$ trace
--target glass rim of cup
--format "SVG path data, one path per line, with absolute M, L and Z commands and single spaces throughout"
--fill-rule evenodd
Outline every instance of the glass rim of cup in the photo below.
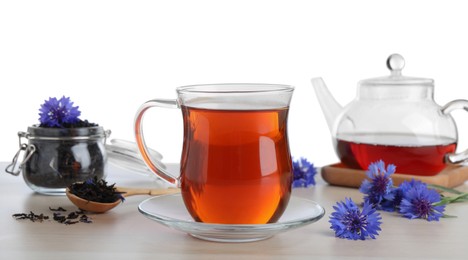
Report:
M 189 93 L 215 93 L 226 94 L 233 93 L 237 94 L 242 93 L 258 93 L 265 92 L 269 93 L 274 92 L 291 92 L 295 89 L 293 86 L 285 84 L 259 83 L 218 83 L 216 84 L 204 84 L 188 85 L 179 87 L 175 90 L 180 94 Z

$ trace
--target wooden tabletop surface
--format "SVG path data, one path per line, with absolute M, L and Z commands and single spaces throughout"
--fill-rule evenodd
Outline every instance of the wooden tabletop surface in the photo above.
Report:
M 317 185 L 309 188 L 295 188 L 292 195 L 313 200 L 324 206 L 326 212 L 324 218 L 307 226 L 276 235 L 270 239 L 248 243 L 219 243 L 200 240 L 146 218 L 138 211 L 137 206 L 149 196 L 131 196 L 121 205 L 106 214 L 90 214 L 93 224 L 80 223 L 68 226 L 54 221 L 33 222 L 26 220 L 16 220 L 11 216 L 16 213 L 31 212 L 52 215 L 49 207 L 62 207 L 70 211 L 78 210 L 63 196 L 48 196 L 36 194 L 26 185 L 21 176 L 17 177 L 9 175 L 3 171 L 0 177 L 0 245 L 1 259 L 169 259 L 356 259 L 468 259 L 468 202 L 449 205 L 446 209 L 446 214 L 458 216 L 454 218 L 444 218 L 437 222 L 428 222 L 424 220 L 410 220 L 393 213 L 382 212 L 382 230 L 376 240 L 353 241 L 336 238 L 330 228 L 329 217 L 335 203 L 349 196 L 356 202 L 362 202 L 362 194 L 356 189 L 328 185 L 318 176 Z M 123 186 L 157 188 L 162 184 L 147 176 L 137 174 L 109 165 L 108 181 Z M 459 190 L 468 191 L 468 184 L 457 187 Z M 3 170 L 7 163 L 3 162 L 0 166 Z

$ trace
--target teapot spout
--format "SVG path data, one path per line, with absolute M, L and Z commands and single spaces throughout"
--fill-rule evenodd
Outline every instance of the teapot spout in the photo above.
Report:
M 313 78 L 311 81 L 318 100 L 330 131 L 331 133 L 333 130 L 333 126 L 337 118 L 343 109 L 343 108 L 335 99 L 327 88 L 325 83 L 322 78 Z

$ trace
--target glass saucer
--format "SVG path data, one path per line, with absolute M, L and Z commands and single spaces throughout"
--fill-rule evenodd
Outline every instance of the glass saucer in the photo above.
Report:
M 171 195 L 166 195 L 149 198 L 141 203 L 138 208 L 141 213 L 150 219 L 167 226 L 189 234 L 194 237 L 205 240 L 219 242 L 250 242 L 257 241 L 269 238 L 276 234 L 297 228 L 317 221 L 323 217 L 325 213 L 324 208 L 315 202 L 310 200 L 291 196 L 288 206 L 282 216 L 276 223 L 262 224 L 236 224 L 232 225 L 195 222 L 187 211 L 182 199 L 181 194 L 175 194 Z

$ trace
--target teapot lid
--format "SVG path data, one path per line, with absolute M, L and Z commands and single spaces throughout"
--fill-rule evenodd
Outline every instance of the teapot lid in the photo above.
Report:
M 405 65 L 405 61 L 403 57 L 399 54 L 393 54 L 388 57 L 386 64 L 391 73 L 390 76 L 378 77 L 376 78 L 366 79 L 359 82 L 359 86 L 384 86 L 382 85 L 391 86 L 422 86 L 433 87 L 434 79 L 424 78 L 410 77 L 402 75 L 402 70 Z

